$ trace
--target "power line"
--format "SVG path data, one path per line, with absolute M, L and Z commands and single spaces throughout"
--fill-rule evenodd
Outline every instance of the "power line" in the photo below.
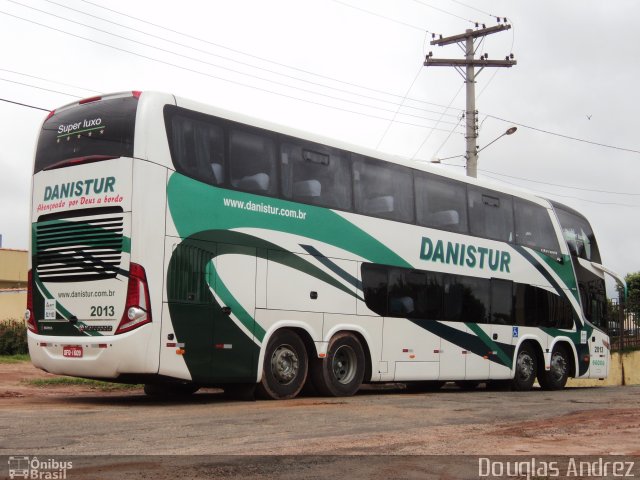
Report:
M 390 17 L 359 7 L 353 5 L 343 1 L 339 0 L 330 0 L 339 4 L 368 14 L 374 16 L 385 19 L 398 24 L 423 32 L 433 33 L 425 29 Z
M 284 67 L 294 69 L 305 73 L 310 74 L 338 82 L 392 96 L 398 98 L 402 98 L 403 103 L 407 99 L 407 95 L 402 96 L 374 89 L 353 83 L 347 82 L 337 79 L 294 67 L 285 64 L 272 61 L 259 56 L 248 54 L 239 50 L 230 49 L 229 47 L 204 40 L 200 38 L 183 33 L 133 16 L 122 13 L 87 0 L 80 0 L 84 2 L 142 22 L 160 28 L 200 41 L 204 42 L 239 53 L 243 55 L 247 55 L 267 62 L 276 64 Z M 522 127 L 576 141 L 592 144 L 598 146 L 636 153 L 640 153 L 640 151 L 595 142 L 541 129 L 491 115 L 486 116 L 506 122 L 515 124 Z M 311 83 L 325 88 L 329 88 L 346 93 L 396 105 L 398 104 L 373 97 L 367 96 L 353 92 L 338 89 L 295 77 L 259 67 L 232 59 L 228 57 L 225 57 L 207 52 L 203 52 L 207 54 L 218 56 L 222 58 L 237 62 L 248 66 L 291 78 L 300 81 Z M 424 32 L 433 33 L 425 29 L 401 22 L 386 16 L 337 0 L 330 0 L 352 8 L 362 11 L 366 13 L 384 18 Z M 447 106 L 421 100 L 409 98 L 409 100 L 421 103 L 437 106 L 445 109 L 444 113 L 436 112 L 407 105 L 400 104 L 400 108 L 409 108 L 416 109 L 430 113 L 435 113 L 446 116 L 453 116 L 458 117 L 457 115 L 447 114 L 446 110 L 451 108 L 451 104 Z M 356 104 L 362 106 L 373 108 L 390 113 L 394 113 L 394 116 L 398 114 L 397 112 L 352 101 L 303 89 L 300 90 L 317 95 L 327 96 L 329 98 Z M 473 21 L 432 6 L 418 0 L 411 0 L 428 7 L 436 9 L 457 17 L 463 20 L 474 23 Z M 500 17 L 470 6 L 455 0 L 450 1 L 478 11 L 484 14 L 496 18 Z M 79 12 L 93 17 L 101 19 L 107 22 L 114 23 L 125 28 L 130 28 L 84 12 Z M 398 113 L 401 115 L 410 116 L 427 120 L 435 120 L 435 119 L 402 113 Z M 495 78 L 495 73 L 490 80 L 480 93 L 481 95 L 491 81 Z M 458 125 L 453 122 L 445 122 L 438 120 L 436 124 L 443 123 L 454 125 Z M 131 29 L 154 37 L 161 38 L 136 29 Z M 515 31 L 513 31 L 511 50 L 515 41 Z M 203 51 L 186 45 L 178 44 L 180 45 L 200 51 Z M 281 84 L 290 88 L 299 88 L 291 85 Z M 396 122 L 415 126 L 417 125 L 406 122 Z M 248 75 L 231 69 L 230 69 L 232 72 Z M 50 3 L 59 4 L 50 0 L 45 0 Z M 68 7 L 64 7 L 75 11 L 79 11 Z M 131 41 L 135 41 L 124 37 L 120 37 Z M 159 47 L 151 46 L 149 47 L 158 49 Z M 168 52 L 176 55 L 180 55 L 170 51 Z M 218 65 L 213 64 L 211 65 L 219 67 Z M 259 76 L 254 78 L 262 79 Z M 189 59 L 191 57 L 184 57 Z M 271 81 L 266 79 L 262 80 Z M 200 61 L 198 59 L 193 60 Z
M 584 187 L 571 186 L 546 182 L 519 177 L 505 174 L 482 169 L 479 169 L 479 171 L 492 174 L 533 183 L 541 184 L 545 185 L 577 190 L 598 193 L 603 193 L 608 194 L 619 195 L 640 196 L 640 193 L 617 192 L 613 191 L 602 190 L 583 188 Z
M 4 78 L 0 78 L 0 82 L 1 81 L 7 82 L 38 89 L 41 90 L 50 92 L 64 95 L 77 98 L 82 98 L 82 97 L 64 92 L 37 86 L 13 80 L 6 79 Z M 4 13 L 5 12 L 0 12 L 0 13 Z
M 535 193 L 541 193 L 554 196 L 574 199 L 590 203 L 594 203 L 602 205 L 620 206 L 634 208 L 640 208 L 640 205 L 630 204 L 625 204 L 613 202 L 607 202 L 584 199 L 584 198 L 538 190 L 536 189 L 529 189 Z M 526 179 L 497 173 L 481 169 L 477 169 L 487 177 L 497 181 L 518 187 L 523 188 L 522 186 L 512 182 L 507 181 L 489 174 L 493 174 L 526 181 L 533 181 Z M 612 192 L 588 189 L 577 187 L 568 187 L 551 183 L 539 181 L 534 181 L 537 183 L 552 186 L 559 186 L 565 188 L 571 188 L 584 191 L 599 193 L 627 195 L 640 195 L 640 194 L 633 194 L 618 192 Z M 466 166 L 442 162 L 439 162 L 440 164 L 448 166 L 463 168 Z M 457 158 L 455 157 L 448 157 L 447 159 Z M 463 157 L 461 154 L 459 157 Z
M 320 102 L 270 90 L 265 88 L 228 79 L 214 75 L 198 70 L 148 56 L 106 43 L 62 30 L 57 28 L 2 11 L 0 11 L 1 14 L 40 26 L 41 27 L 61 33 L 99 45 L 165 65 L 193 73 L 233 84 L 283 97 L 345 112 L 380 120 L 388 121 L 388 118 L 330 105 Z M 424 128 L 431 128 L 427 125 L 419 124 L 397 120 L 396 123 L 409 125 Z M 339 101 L 349 102 L 348 100 L 338 99 Z M 435 129 L 437 130 L 448 131 L 443 129 Z M 367 106 L 371 109 L 376 107 Z M 317 93 L 313 94 L 322 95 Z
M 462 20 L 469 23 L 475 24 L 478 23 L 474 21 L 463 17 L 443 9 L 431 5 L 424 2 L 420 0 L 411 0 L 414 2 L 424 6 L 435 10 L 448 15 Z
M 93 93 L 102 93 L 97 91 L 74 85 L 53 80 L 33 75 L 2 68 L 0 68 L 0 71 L 11 73 L 18 75 L 32 78 L 64 86 L 71 87 L 76 89 L 83 90 Z
M 640 154 L 640 150 L 631 149 L 627 148 L 610 145 L 588 140 L 575 137 L 534 127 L 488 114 L 487 113 L 487 117 L 491 118 L 508 123 L 539 132 L 563 138 L 584 143 L 617 150 Z
M 185 59 L 197 62 L 237 74 L 288 88 L 296 89 L 306 93 L 322 96 L 336 100 L 378 110 L 397 115 L 396 111 L 335 96 L 299 87 L 293 85 L 243 72 L 194 57 L 187 56 L 161 47 L 142 42 L 79 22 L 17 2 L 13 0 L 6 0 L 12 3 L 25 7 L 68 22 L 73 23 L 125 40 L 150 48 L 174 55 Z M 405 113 L 400 113 L 400 115 L 432 121 L 436 119 L 427 117 Z M 319 85 L 324 88 L 332 88 L 323 85 Z M 440 122 L 447 123 L 453 124 L 452 122 Z M 353 92 L 345 92 L 350 94 Z
M 89 0 L 79 0 L 83 2 L 108 11 L 169 32 L 239 54 L 278 66 L 346 85 L 381 94 L 401 99 L 402 95 L 392 93 L 347 81 L 328 76 L 290 65 L 272 60 L 264 57 L 239 50 L 186 33 L 133 16 L 104 6 Z M 411 101 L 427 105 L 431 105 L 442 108 L 448 108 L 442 105 L 414 98 L 410 98 Z M 344 3 L 343 4 L 369 13 L 373 13 Z M 433 33 L 427 30 L 413 26 L 423 32 Z M 382 17 L 392 21 L 394 20 L 389 17 Z M 415 107 L 405 106 L 405 108 L 417 108 Z M 380 102 L 385 100 L 378 99 Z M 141 33 L 146 33 L 138 30 Z
M 388 132 L 395 120 L 398 114 L 404 103 L 404 98 L 403 100 L 394 114 L 394 116 L 390 119 L 386 128 L 384 132 L 380 138 L 376 146 L 377 150 L 386 136 Z M 418 78 L 423 69 L 420 66 L 414 78 L 406 92 L 405 97 L 406 98 L 410 92 Z M 456 125 L 454 129 L 458 126 Z
M 535 193 L 540 193 L 553 196 L 564 198 L 569 198 L 589 203 L 594 203 L 600 205 L 617 206 L 633 208 L 640 208 L 640 205 L 630 204 L 624 204 L 613 202 L 606 202 L 590 200 L 578 197 L 568 195 L 564 195 L 540 190 L 531 190 Z M 499 178 L 494 177 L 490 175 L 485 175 L 488 177 L 498 181 L 519 187 L 521 186 L 513 183 L 505 181 Z
M 442 143 L 441 144 L 436 150 L 434 154 L 434 158 L 435 156 L 436 158 L 440 151 L 449 140 L 452 134 L 453 134 L 456 127 L 454 127 L 449 133 Z M 456 155 L 458 156 L 449 157 L 444 159 L 440 159 L 443 160 L 453 158 L 463 157 L 464 159 L 464 155 Z M 464 115 L 461 115 L 457 125 L 461 125 L 460 124 L 464 118 Z
M 495 18 L 502 17 L 487 12 L 472 6 L 466 4 L 457 0 L 449 0 L 452 2 L 465 7 L 476 11 L 490 17 Z
M 433 133 L 434 129 L 432 128 L 424 139 L 421 143 L 417 150 L 414 153 L 411 158 L 413 160 L 431 136 Z M 462 89 L 464 85 L 465 84 L 461 84 L 459 88 L 449 103 L 449 106 L 452 105 Z M 451 130 L 453 131 L 459 125 L 460 121 L 458 121 L 458 123 L 455 128 Z M 449 136 L 450 136 L 452 132 L 449 132 Z M 437 127 L 438 123 L 436 123 Z
M 344 89 L 338 88 L 314 81 L 291 75 L 232 58 L 228 56 L 222 55 L 172 40 L 171 44 L 192 50 L 207 55 L 216 57 L 251 68 L 305 83 L 368 99 L 397 106 L 399 103 Z M 114 21 L 73 8 L 64 5 L 52 0 L 45 0 L 46 2 L 125 29 L 133 31 L 164 42 L 169 41 L 164 37 L 133 28 Z M 31 8 L 46 14 L 71 22 L 78 23 L 66 18 L 22 4 L 13 0 L 6 0 L 10 2 L 17 4 L 26 8 Z M 127 37 L 123 37 L 97 28 L 80 23 L 80 25 L 130 41 L 138 42 Z M 416 110 L 429 113 L 439 114 L 439 112 L 418 107 L 407 105 L 404 108 Z M 206 62 L 190 57 L 185 58 L 203 63 L 223 69 L 228 68 L 219 65 Z M 143 43 L 142 45 L 161 50 L 176 55 L 181 55 L 175 52 Z M 298 87 L 284 84 L 292 89 Z M 262 80 L 271 81 L 260 77 L 255 77 Z M 230 69 L 235 73 L 241 73 L 236 70 Z
M 47 109 L 31 105 L 18 102 L 2 98 L 0 98 L 0 102 L 1 101 L 21 106 L 39 110 L 47 112 L 50 112 L 50 109 Z

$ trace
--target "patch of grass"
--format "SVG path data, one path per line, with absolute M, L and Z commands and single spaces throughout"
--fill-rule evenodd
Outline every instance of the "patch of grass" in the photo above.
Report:
M 49 378 L 25 380 L 25 383 L 38 387 L 69 386 L 82 386 L 101 391 L 109 391 L 128 390 L 141 389 L 143 385 L 133 384 L 122 384 L 106 382 L 96 380 L 62 376 Z
M 4 321 L 0 321 L 0 354 L 5 355 L 25 354 L 28 352 L 27 337 L 27 329 L 23 321 L 14 319 Z
M 27 354 L 19 354 L 15 355 L 0 355 L 0 364 L 12 364 L 26 362 L 30 361 L 30 356 Z

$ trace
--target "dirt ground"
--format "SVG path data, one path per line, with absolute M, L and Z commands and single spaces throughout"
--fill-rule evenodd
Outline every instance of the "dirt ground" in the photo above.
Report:
M 636 456 L 640 467 L 640 387 L 569 388 L 559 392 L 509 392 L 480 389 L 469 393 L 448 385 L 440 392 L 411 394 L 399 388 L 367 389 L 350 398 L 327 398 L 305 397 L 287 401 L 231 401 L 215 390 L 204 390 L 184 400 L 168 401 L 146 397 L 140 389 L 105 392 L 83 386 L 38 387 L 25 383 L 26 379 L 53 377 L 26 363 L 0 365 L 0 455 L 85 455 L 75 458 L 77 478 L 123 478 L 125 472 L 148 472 L 140 478 L 176 478 L 167 472 L 179 470 L 183 478 L 320 478 L 335 470 L 366 472 L 361 478 L 389 478 L 389 469 L 403 473 L 395 478 L 466 478 L 469 472 L 456 476 L 455 469 L 476 468 L 477 456 L 621 455 Z M 306 465 L 303 476 L 297 476 L 300 465 Z M 290 460 L 297 468 L 285 468 Z M 129 457 L 151 454 L 157 457 Z

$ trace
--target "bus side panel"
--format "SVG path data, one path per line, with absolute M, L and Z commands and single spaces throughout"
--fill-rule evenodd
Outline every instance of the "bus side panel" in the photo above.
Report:
M 199 233 L 188 239 L 167 238 L 168 261 L 166 294 L 168 317 L 164 319 L 163 342 L 174 346 L 163 349 L 161 373 L 175 375 L 176 371 L 180 378 L 187 377 L 179 360 L 174 357 L 174 351 L 181 356 L 192 380 L 203 385 L 237 382 L 254 382 L 257 374 L 258 343 L 265 333 L 255 326 L 255 297 L 256 249 L 248 246 L 217 243 L 217 231 Z
M 354 315 L 356 311 L 356 302 L 355 285 L 345 285 L 341 276 L 352 279 L 354 284 L 357 274 L 357 263 L 353 261 L 291 253 L 277 250 L 268 250 L 267 309 L 288 310 L 347 314 Z
M 149 342 L 146 346 L 146 364 L 142 370 L 146 372 L 158 372 L 162 308 L 162 293 L 164 286 L 164 267 L 163 263 L 165 226 L 163 221 L 157 221 L 163 219 L 166 208 L 166 194 L 167 170 L 157 165 L 142 161 L 133 161 L 131 261 L 140 265 L 145 269 L 151 304 L 152 320 L 151 326 L 152 334 Z

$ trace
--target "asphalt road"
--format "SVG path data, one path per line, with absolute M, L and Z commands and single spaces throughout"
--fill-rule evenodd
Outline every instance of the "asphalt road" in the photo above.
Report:
M 161 400 L 145 396 L 141 391 L 99 392 L 80 387 L 45 389 L 18 385 L 0 392 L 0 455 L 63 458 L 67 455 L 82 455 L 78 463 L 98 461 L 101 470 L 85 469 L 82 478 L 118 478 L 128 468 L 150 473 L 137 478 L 174 478 L 160 458 L 165 458 L 187 478 L 316 478 L 314 472 L 339 474 L 345 469 L 368 469 L 368 478 L 387 478 L 389 462 L 400 462 L 395 471 L 411 472 L 409 465 L 420 464 L 425 455 L 444 455 L 428 462 L 431 466 L 450 463 L 451 468 L 476 459 L 451 455 L 491 456 L 500 455 L 540 456 L 549 455 L 640 455 L 640 386 L 622 387 L 571 388 L 556 392 L 536 390 L 529 392 L 494 391 L 483 388 L 468 393 L 448 385 L 442 391 L 431 393 L 410 393 L 399 389 L 367 390 L 348 398 L 326 398 L 308 397 L 285 401 L 232 401 L 217 391 L 202 391 L 183 399 Z M 227 463 L 213 467 L 207 462 L 211 455 Z M 300 464 L 310 463 L 303 477 L 295 475 Z M 123 455 L 157 455 L 170 457 L 116 457 Z M 348 467 L 349 459 L 357 463 Z

